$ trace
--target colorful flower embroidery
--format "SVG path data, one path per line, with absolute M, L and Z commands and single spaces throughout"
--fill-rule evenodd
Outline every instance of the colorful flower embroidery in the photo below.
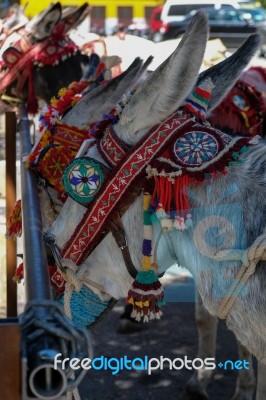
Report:
M 90 159 L 86 157 L 82 157 L 74 160 L 70 163 L 64 172 L 63 177 L 63 183 L 68 194 L 75 200 L 83 204 L 91 201 L 99 190 L 103 182 L 104 178 L 102 171 L 99 165 Z
M 217 141 L 215 137 L 209 133 L 198 131 L 193 131 L 185 134 L 181 137 L 177 139 L 174 145 L 174 153 L 178 160 L 183 164 L 190 166 L 197 166 L 202 164 L 214 158 L 218 152 L 219 146 Z

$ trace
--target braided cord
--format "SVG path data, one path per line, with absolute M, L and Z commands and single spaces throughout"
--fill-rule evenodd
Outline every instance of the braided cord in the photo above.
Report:
M 243 265 L 239 270 L 233 283 L 230 287 L 226 296 L 222 300 L 218 312 L 218 318 L 225 319 L 235 303 L 238 296 L 250 277 L 255 272 L 257 264 L 260 260 L 266 260 L 266 229 L 265 227 L 263 234 L 259 235 L 249 249 L 245 251 L 236 250 L 234 255 L 238 254 L 242 255 L 242 259 Z M 215 258 L 221 256 L 222 252 L 218 252 Z

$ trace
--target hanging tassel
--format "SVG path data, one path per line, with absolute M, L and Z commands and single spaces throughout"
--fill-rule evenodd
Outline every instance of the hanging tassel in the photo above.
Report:
M 188 192 L 187 194 L 189 184 L 194 183 L 194 178 L 192 178 L 187 175 L 183 175 L 176 178 L 174 187 L 175 197 L 175 219 L 173 225 L 176 229 L 181 230 L 186 230 L 188 221 L 190 225 L 191 219 L 190 221 L 191 216 L 188 197 Z
M 155 214 L 161 225 L 164 232 L 170 231 L 174 228 L 181 230 L 185 230 L 191 223 L 190 217 L 191 217 L 187 191 L 189 184 L 194 182 L 194 178 L 192 178 L 187 175 L 181 175 L 183 176 L 178 176 L 173 179 L 166 176 L 155 176 L 155 186 L 153 194 L 153 198 L 158 199 L 158 204 L 156 208 Z
M 24 278 L 24 266 L 22 262 L 17 268 L 15 274 L 13 278 L 12 278 L 15 283 L 21 283 Z
M 153 268 L 157 268 L 157 265 L 151 264 L 152 242 L 152 238 L 153 234 L 152 230 L 151 213 L 148 209 L 151 201 L 151 195 L 145 192 L 144 197 L 143 211 L 144 209 L 144 236 L 142 252 L 143 255 L 142 260 L 142 270 L 138 272 L 137 276 L 130 289 L 128 294 L 127 301 L 129 304 L 133 305 L 133 310 L 131 317 L 140 322 L 143 317 L 143 323 L 153 319 L 158 319 L 161 317 L 162 313 L 160 309 L 164 303 L 164 292 L 161 284 L 155 273 Z
M 145 271 L 143 270 L 138 273 L 135 280 L 132 285 L 129 291 L 127 299 L 127 303 L 132 304 L 133 306 L 133 311 L 131 317 L 140 322 L 143 317 L 143 322 L 147 322 L 154 319 L 160 319 L 162 312 L 160 309 L 164 303 L 164 293 L 163 288 L 154 271 L 152 269 Z
M 173 222 L 170 217 L 169 217 L 165 211 L 164 207 L 163 207 L 162 203 L 159 203 L 157 208 L 156 211 L 156 216 L 160 222 L 162 229 L 165 232 L 172 230 L 173 226 Z
M 171 203 L 173 199 L 173 186 L 172 182 L 169 178 L 165 176 L 160 177 L 158 175 L 155 179 L 155 189 L 152 197 L 156 197 L 160 200 L 156 209 L 156 216 L 160 222 L 163 230 L 165 232 L 172 230 L 173 226 L 173 223 L 170 216 Z
M 9 237 L 17 237 L 21 236 L 22 232 L 22 223 L 21 204 L 21 200 L 17 200 L 15 204 L 12 212 L 6 224 L 6 230 L 7 228 L 6 236 Z

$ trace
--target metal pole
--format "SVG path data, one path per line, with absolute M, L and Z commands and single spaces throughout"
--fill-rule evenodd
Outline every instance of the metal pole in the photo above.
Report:
M 71 320 L 64 316 L 62 306 L 52 300 L 48 273 L 47 258 L 42 233 L 42 224 L 36 178 L 32 171 L 25 169 L 26 158 L 31 150 L 31 145 L 29 123 L 24 104 L 19 107 L 19 121 L 21 149 L 21 171 L 22 211 L 24 246 L 24 261 L 27 305 L 25 311 L 20 317 L 20 321 L 22 332 L 22 400 L 34 399 L 51 400 L 64 400 L 66 391 L 77 386 L 87 370 L 83 370 L 74 380 L 69 374 L 69 370 L 54 369 L 54 358 L 58 353 L 69 359 L 76 355 L 78 359 L 83 359 L 88 350 L 88 340 L 87 331 L 74 326 Z
M 25 167 L 26 158 L 32 147 L 31 142 L 29 122 L 24 104 L 19 106 L 19 124 L 21 155 L 21 184 L 22 206 L 22 221 L 24 245 L 23 259 L 25 276 L 26 296 L 27 306 L 37 301 L 37 305 L 32 312 L 34 317 L 23 324 L 23 315 L 20 319 L 22 327 L 22 400 L 37 399 L 63 399 L 59 396 L 66 390 L 67 380 L 63 371 L 55 371 L 53 368 L 53 357 L 59 352 L 59 338 L 52 336 L 49 332 L 45 332 L 45 328 L 49 329 L 48 322 L 48 318 L 51 312 L 51 307 L 45 306 L 45 302 L 50 302 L 52 298 L 48 274 L 47 258 L 42 233 L 42 221 L 38 195 L 36 178 L 33 172 Z M 26 313 L 24 317 L 25 321 L 29 318 Z M 44 331 L 40 335 L 40 329 Z M 39 324 L 38 328 L 34 324 Z
M 13 209 L 16 199 L 16 116 L 15 112 L 6 112 L 5 116 L 6 146 L 6 219 L 8 219 Z M 6 266 L 7 288 L 7 317 L 13 317 L 17 316 L 17 287 L 12 279 L 15 273 L 17 262 L 16 256 L 17 250 L 17 245 L 16 240 L 8 239 L 10 240 L 6 240 Z
M 27 301 L 36 300 L 52 300 L 48 274 L 47 258 L 42 235 L 42 222 L 35 175 L 29 169 L 25 169 L 25 159 L 31 150 L 32 146 L 31 144 L 29 122 L 26 111 L 25 106 L 21 105 L 19 109 L 19 125 L 21 145 L 21 179 L 23 234 L 24 234 L 24 262 L 26 291 Z

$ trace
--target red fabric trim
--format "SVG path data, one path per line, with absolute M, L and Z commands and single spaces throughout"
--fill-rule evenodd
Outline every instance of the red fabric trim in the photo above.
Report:
M 116 166 L 125 156 L 129 149 L 120 139 L 116 134 L 111 124 L 106 129 L 103 137 L 98 143 L 98 150 L 104 159 L 110 167 Z
M 208 100 L 211 98 L 211 92 L 201 89 L 203 88 L 197 87 L 194 90 L 195 92 L 204 98 Z

